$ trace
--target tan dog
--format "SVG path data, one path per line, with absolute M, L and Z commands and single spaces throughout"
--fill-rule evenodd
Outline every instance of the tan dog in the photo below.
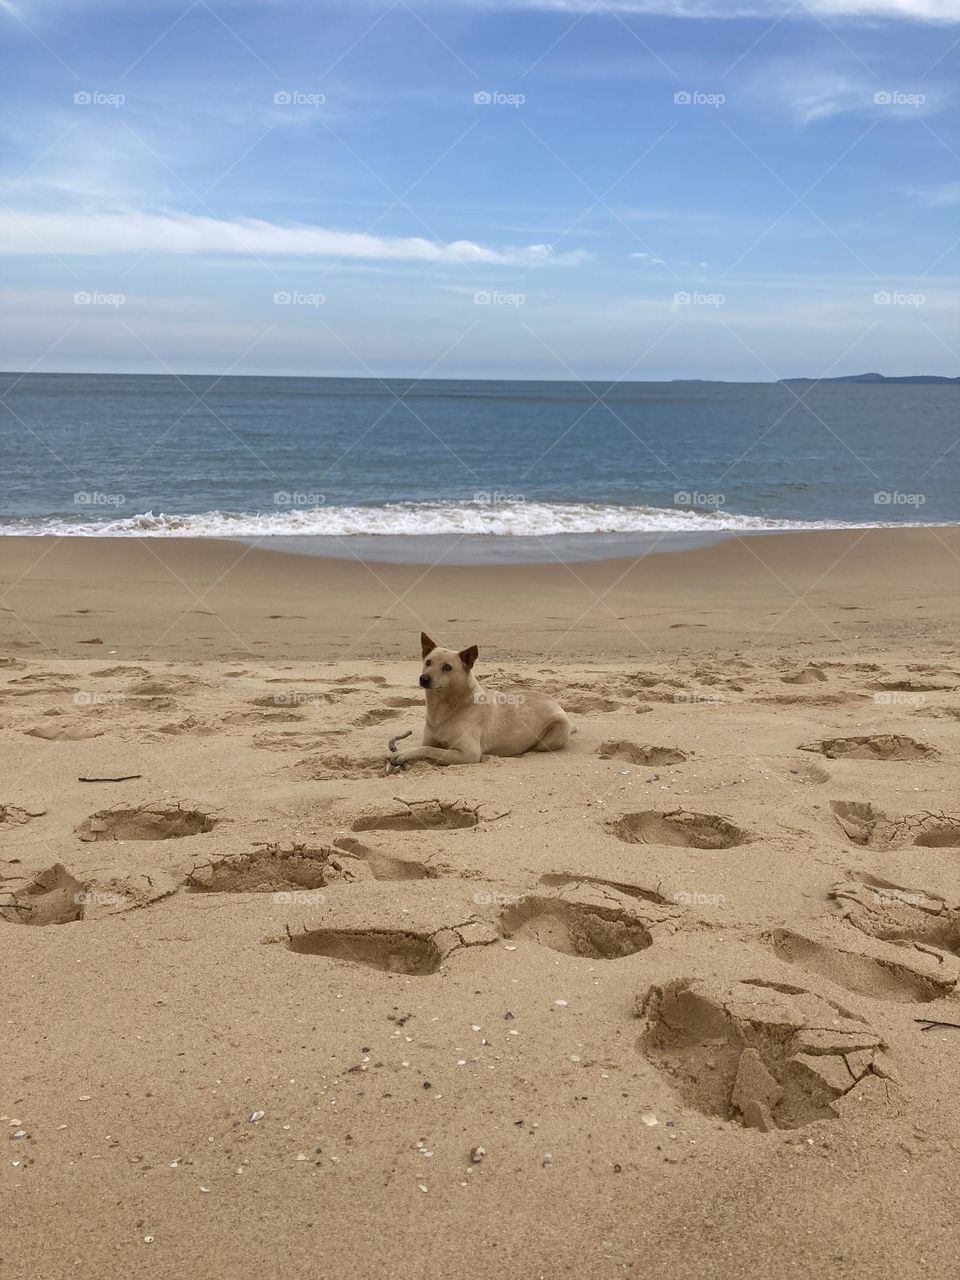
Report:
M 422 747 L 398 751 L 392 742 L 387 765 L 401 768 L 416 760 L 430 760 L 442 765 L 478 763 L 483 755 L 514 756 L 533 750 L 546 752 L 566 746 L 572 727 L 560 704 L 543 694 L 519 692 L 507 693 L 483 690 L 472 671 L 479 653 L 476 644 L 459 652 L 438 646 L 426 633 L 421 633 L 423 667 L 419 683 L 426 692 L 426 722 Z

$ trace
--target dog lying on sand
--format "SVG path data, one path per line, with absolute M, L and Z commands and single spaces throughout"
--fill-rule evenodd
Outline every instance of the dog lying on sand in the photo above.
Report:
M 388 768 L 402 768 L 416 760 L 430 760 L 440 765 L 478 763 L 483 755 L 514 756 L 530 751 L 553 751 L 567 745 L 571 730 L 569 719 L 558 702 L 541 693 L 520 691 L 507 693 L 483 690 L 472 671 L 479 653 L 476 645 L 457 651 L 439 646 L 425 633 L 421 633 L 423 667 L 419 682 L 426 694 L 426 721 L 422 746 L 398 751 L 393 740 L 388 757 Z

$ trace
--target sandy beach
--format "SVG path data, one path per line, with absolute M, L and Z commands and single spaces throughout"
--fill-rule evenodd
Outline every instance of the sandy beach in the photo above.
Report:
M 634 560 L 486 567 L 410 566 L 283 555 L 239 543 L 182 539 L 0 538 L 0 927 L 7 1022 L 0 1055 L 6 1265 L 30 1276 L 431 1277 L 480 1273 L 521 1277 L 948 1276 L 959 1267 L 960 1029 L 921 1022 L 960 1023 L 960 530 L 912 528 L 756 536 Z M 565 752 L 383 775 L 388 736 L 422 728 L 419 630 L 451 645 L 479 644 L 478 679 L 491 688 L 543 689 L 562 702 L 578 730 Z

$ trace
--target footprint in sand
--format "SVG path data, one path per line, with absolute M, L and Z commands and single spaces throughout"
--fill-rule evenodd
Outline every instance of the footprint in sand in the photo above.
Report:
M 600 712 L 607 713 L 622 709 L 626 704 L 621 702 L 598 696 L 564 697 L 562 693 L 557 695 L 565 711 L 577 714 L 584 714 Z
M 336 840 L 333 845 L 314 847 L 296 844 L 290 846 L 270 845 L 247 854 L 230 855 L 193 868 L 186 882 L 191 891 L 207 893 L 286 893 L 303 889 L 314 890 L 339 884 L 369 881 L 402 881 L 432 878 L 442 874 L 442 868 L 431 866 L 417 860 L 394 857 L 348 837 Z
M 0 903 L 0 918 L 19 924 L 40 926 L 99 920 L 105 917 L 145 906 L 176 892 L 179 886 L 174 878 L 161 869 L 132 870 L 125 859 L 113 865 L 99 866 L 95 872 L 85 871 L 75 875 L 60 863 L 44 869 L 27 884 L 12 892 L 9 902 Z
M 638 1012 L 647 1022 L 639 1046 L 647 1058 L 670 1077 L 683 1100 L 698 1111 L 765 1132 L 793 1128 L 845 1114 L 844 1097 L 854 1095 L 858 1109 L 871 1086 L 891 1075 L 882 1038 L 863 1020 L 829 1000 L 802 988 L 756 980 L 728 983 L 684 977 L 650 989 L 638 1002 Z M 887 1088 L 877 1093 L 886 1100 Z
M 100 810 L 82 822 L 77 830 L 80 839 L 86 841 L 117 841 L 136 840 L 153 841 L 187 837 L 211 831 L 218 821 L 209 811 L 200 808 L 162 803 L 131 808 L 122 807 Z
M 446 829 L 463 829 L 477 826 L 481 820 L 479 806 L 471 808 L 461 801 L 450 803 L 433 799 L 419 802 L 410 801 L 404 809 L 384 812 L 376 811 L 363 814 L 352 823 L 351 829 L 356 832 L 380 830 L 407 831 L 416 831 Z
M 838 904 L 844 921 L 868 936 L 883 941 L 902 945 L 906 948 L 939 952 L 960 956 L 960 908 L 948 906 L 943 898 L 924 890 L 908 889 L 877 877 L 861 874 L 833 886 L 829 895 Z
M 684 751 L 678 748 L 645 744 L 638 744 L 625 740 L 612 740 L 603 742 L 595 752 L 601 759 L 622 758 L 633 764 L 648 766 L 665 766 L 678 764 L 687 761 L 693 753 Z
M 498 940 L 498 935 L 486 921 L 470 920 L 459 924 L 439 929 L 432 933 L 425 933 L 374 928 L 305 928 L 302 932 L 288 933 L 286 947 L 296 954 L 323 957 L 362 965 L 389 973 L 413 976 L 427 976 L 437 973 L 443 963 L 456 952 L 465 948 L 490 945 Z
M 940 812 L 898 816 L 885 814 L 870 803 L 858 801 L 832 801 L 830 807 L 840 828 L 851 842 L 871 849 L 890 850 L 913 846 L 931 848 L 960 848 L 960 816 Z
M 289 950 L 299 955 L 321 956 L 363 965 L 390 973 L 417 976 L 436 974 L 444 957 L 434 938 L 430 935 L 384 929 L 342 929 L 324 928 L 304 931 L 290 936 L 285 944 Z
M 396 718 L 400 714 L 399 710 L 388 708 L 377 708 L 365 712 L 354 720 L 353 724 L 358 727 L 370 727 Z
M 634 954 L 651 946 L 653 942 L 652 935 L 642 921 L 631 918 L 627 912 L 613 907 L 585 906 L 559 898 L 530 895 L 505 909 L 500 917 L 500 928 L 504 937 L 532 941 L 564 954 L 594 959 L 615 960 Z
M 877 761 L 911 761 L 938 757 L 939 753 L 934 747 L 903 735 L 887 734 L 825 739 L 800 745 L 799 750 L 818 752 L 830 759 L 843 759 Z
M 334 848 L 341 852 L 334 859 L 338 876 L 349 879 L 356 875 L 356 867 L 361 867 L 376 880 L 398 881 L 433 878 L 440 876 L 446 868 L 438 865 L 430 865 L 414 859 L 397 857 L 366 845 L 351 837 L 334 839 Z
M 26 735 L 48 741 L 58 741 L 73 742 L 87 740 L 104 734 L 106 729 L 81 721 L 65 721 L 57 717 L 51 717 L 50 721 L 36 724 L 23 731 Z
M 782 927 L 771 932 L 763 939 L 781 960 L 824 978 L 855 993 L 874 999 L 907 1003 L 928 1002 L 949 995 L 956 986 L 959 973 L 954 963 L 948 969 L 934 958 L 914 950 L 908 956 L 884 955 L 880 947 L 877 954 L 869 954 L 855 945 L 817 939 Z
M 737 847 L 751 842 L 755 838 L 726 819 L 715 815 L 677 810 L 665 812 L 651 810 L 624 814 L 621 818 L 609 820 L 605 825 L 610 833 L 626 843 L 641 844 L 652 844 L 712 850 Z
M 57 863 L 36 876 L 29 884 L 11 895 L 10 901 L 0 903 L 0 918 L 12 923 L 33 926 L 43 926 L 69 923 L 81 919 L 83 908 L 83 887 L 61 863 Z

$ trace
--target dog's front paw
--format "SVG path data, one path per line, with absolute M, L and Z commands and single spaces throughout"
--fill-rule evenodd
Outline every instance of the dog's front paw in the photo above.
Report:
M 402 771 L 409 767 L 409 762 L 406 758 L 406 753 L 397 751 L 389 753 L 387 759 L 385 769 L 385 774 L 388 775 L 395 772 Z

